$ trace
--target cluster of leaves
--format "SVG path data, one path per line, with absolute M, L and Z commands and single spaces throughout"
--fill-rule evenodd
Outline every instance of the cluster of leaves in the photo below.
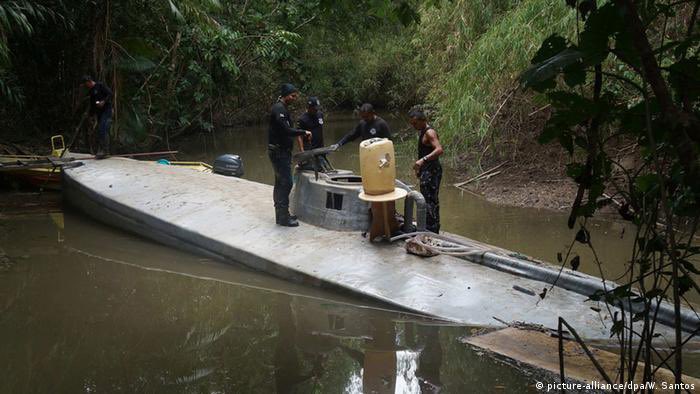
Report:
M 168 5 L 173 17 L 162 33 L 150 30 L 143 39 L 133 40 L 131 31 L 124 32 L 125 38 L 132 41 L 130 57 L 141 61 L 127 61 L 126 65 L 138 67 L 120 67 L 136 82 L 122 89 L 129 99 L 127 116 L 131 137 L 149 136 L 149 130 L 155 130 L 157 135 L 167 138 L 189 130 L 212 130 L 216 117 L 233 108 L 238 108 L 250 96 L 265 103 L 279 83 L 278 75 L 287 71 L 284 61 L 293 55 L 301 36 L 291 30 L 302 22 L 307 7 L 299 3 L 256 2 L 240 5 L 209 0 L 205 1 L 170 1 Z M 165 10 L 158 9 L 157 5 L 149 4 L 154 14 L 163 14 Z M 144 52 L 137 48 L 148 48 Z
M 682 371 L 681 351 L 686 339 L 682 338 L 680 304 L 686 292 L 698 289 L 691 275 L 698 272 L 692 262 L 699 250 L 693 243 L 700 212 L 700 121 L 700 57 L 697 24 L 699 1 L 674 2 L 621 0 L 566 0 L 567 4 L 576 9 L 582 25 L 574 43 L 559 35 L 552 35 L 543 42 L 530 67 L 520 78 L 523 85 L 545 95 L 555 111 L 539 138 L 542 143 L 557 141 L 572 157 L 567 172 L 579 185 L 568 223 L 571 229 L 580 219 L 585 230 L 586 219 L 594 215 L 602 206 L 615 201 L 621 218 L 632 222 L 637 230 L 627 284 L 595 297 L 620 306 L 629 316 L 616 318 L 612 333 L 628 343 L 631 354 L 621 369 L 633 376 L 641 354 L 647 364 L 655 351 L 652 342 L 657 309 L 664 298 L 674 303 L 676 325 L 675 373 L 678 380 Z M 632 166 L 621 163 L 617 153 L 622 145 L 633 146 L 640 157 L 640 164 Z M 641 339 L 639 347 L 633 353 L 632 338 Z M 578 241 L 591 246 L 590 237 L 577 237 Z M 636 321 L 643 322 L 640 332 L 634 325 Z M 644 370 L 646 380 L 654 371 Z M 630 301 L 643 307 L 628 307 Z
M 131 145 L 164 142 L 175 135 L 192 130 L 210 130 L 217 121 L 228 123 L 255 118 L 265 111 L 276 95 L 279 84 L 290 81 L 301 85 L 302 89 L 343 103 L 368 100 L 391 102 L 402 95 L 392 88 L 396 81 L 377 81 L 399 75 L 397 67 L 406 60 L 404 46 L 396 57 L 390 53 L 372 54 L 372 49 L 391 48 L 374 34 L 381 30 L 395 36 L 394 29 L 418 19 L 417 0 L 345 1 L 266 1 L 172 0 L 162 1 L 128 0 L 86 3 L 74 0 L 7 1 L 0 5 L 0 56 L 0 97 L 15 104 L 1 108 L 3 128 L 19 125 L 38 136 L 73 129 L 85 108 L 84 93 L 78 87 L 79 76 L 87 73 L 104 82 L 116 92 L 114 132 L 123 143 Z M 388 86 L 392 98 L 385 101 L 383 91 Z M 23 95 L 29 97 L 26 108 L 20 109 Z M 48 20 L 64 21 L 61 28 Z M 347 56 L 337 57 L 339 51 L 346 50 Z M 14 65 L 7 63 L 11 52 Z
M 571 43 L 559 35 L 552 35 L 544 43 L 532 61 L 534 65 L 522 75 L 523 84 L 547 95 L 549 101 L 556 110 L 540 137 L 542 144 L 557 140 L 573 156 L 575 148 L 593 154 L 584 162 L 577 162 L 569 165 L 569 174 L 588 191 L 587 204 L 575 204 L 573 217 L 592 216 L 614 164 L 604 147 L 624 136 L 638 142 L 645 156 L 645 165 L 634 174 L 637 196 L 644 196 L 657 176 L 644 172 L 652 167 L 654 155 L 665 154 L 672 160 L 662 169 L 653 167 L 650 171 L 669 170 L 674 174 L 684 176 L 683 182 L 690 193 L 700 192 L 700 180 L 692 175 L 697 175 L 697 136 L 697 127 L 698 77 L 700 70 L 697 48 L 699 33 L 692 33 L 687 37 L 668 42 L 643 58 L 632 34 L 627 27 L 623 8 L 616 2 L 609 2 L 597 9 L 594 1 L 582 1 L 578 5 L 585 23 L 577 43 Z M 660 102 L 642 64 L 646 57 L 657 58 L 657 69 L 664 74 L 654 83 L 673 88 L 673 95 Z M 639 23 L 650 27 L 657 18 L 671 18 L 676 16 L 674 8 L 655 2 L 644 2 L 646 7 L 640 15 Z M 620 84 L 628 85 L 637 94 L 623 96 L 594 80 L 593 93 L 587 95 L 582 87 L 590 87 L 590 78 L 609 78 L 609 85 Z M 684 207 L 693 212 L 694 201 L 692 194 L 678 193 Z M 639 211 L 643 202 L 632 195 L 628 195 L 632 210 Z M 607 71 L 621 64 L 630 76 Z M 685 145 L 693 152 L 689 157 L 673 154 L 685 150 Z M 559 89 L 559 75 L 568 89 Z M 683 114 L 683 121 L 674 115 Z M 682 2 L 674 7 L 683 7 Z M 677 139 L 674 134 L 683 134 Z
M 353 107 L 365 102 L 370 102 L 381 108 L 405 108 L 418 100 L 417 93 L 419 86 L 418 67 L 412 47 L 405 44 L 410 38 L 412 29 L 394 25 L 378 25 L 368 27 L 372 30 L 349 31 L 342 33 L 344 39 L 339 41 L 328 35 L 326 29 L 309 32 L 301 48 L 304 54 L 304 61 L 301 65 L 299 74 L 304 91 L 317 95 L 322 95 L 329 106 Z M 343 53 L 343 56 L 334 56 L 338 53 Z
M 0 103 L 4 102 L 21 108 L 24 104 L 24 94 L 14 75 L 9 71 L 12 66 L 9 39 L 14 35 L 32 36 L 35 30 L 35 25 L 51 22 L 63 22 L 63 18 L 48 7 L 25 0 L 0 2 Z

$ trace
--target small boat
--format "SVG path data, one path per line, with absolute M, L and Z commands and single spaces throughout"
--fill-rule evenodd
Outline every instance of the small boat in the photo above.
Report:
M 62 190 L 62 183 L 61 170 L 62 166 L 77 159 L 93 159 L 94 155 L 72 152 L 67 149 L 62 135 L 51 136 L 51 152 L 50 156 L 32 155 L 0 155 L 0 168 L 3 174 L 23 184 L 37 189 L 58 191 Z M 206 163 L 193 161 L 171 161 L 161 158 L 157 163 L 192 169 L 204 173 L 212 173 L 212 166 Z M 174 152 L 155 152 L 157 153 L 133 154 L 127 156 L 134 156 L 164 153 L 168 154 Z
M 301 224 L 295 229 L 275 225 L 271 186 L 239 178 L 215 174 L 205 174 L 175 165 L 165 165 L 122 158 L 84 161 L 83 165 L 64 169 L 64 196 L 67 201 L 98 220 L 159 242 L 226 262 L 243 265 L 295 282 L 337 290 L 386 303 L 408 311 L 466 325 L 503 327 L 504 323 L 521 322 L 555 329 L 561 316 L 575 328 L 583 339 L 608 340 L 616 308 L 589 299 L 589 295 L 602 288 L 613 289 L 615 284 L 581 273 L 559 268 L 453 234 L 441 234 L 442 245 L 457 245 L 454 249 L 465 253 L 444 253 L 428 258 L 407 253 L 404 242 L 374 242 L 365 235 L 371 222 L 370 204 L 359 197 L 363 190 L 362 175 L 329 167 L 327 160 L 317 160 L 333 152 L 323 148 L 297 156 L 300 161 L 313 161 L 313 170 L 297 169 L 291 205 Z M 418 231 L 426 222 L 420 208 L 422 195 L 397 182 L 398 186 L 407 188 L 406 224 L 411 225 L 415 205 Z M 660 340 L 673 338 L 673 308 L 664 303 L 658 310 Z M 690 332 L 700 327 L 699 316 L 684 310 L 682 329 Z M 546 286 L 546 297 L 537 296 Z
M 66 150 L 63 136 L 57 135 L 51 137 L 51 152 L 50 156 L 31 155 L 6 155 L 0 156 L 0 165 L 6 168 L 12 166 L 11 170 L 3 171 L 3 174 L 12 178 L 23 184 L 39 189 L 52 190 L 61 190 L 61 171 L 60 166 L 56 166 L 52 161 L 61 158 L 71 158 L 80 157 Z

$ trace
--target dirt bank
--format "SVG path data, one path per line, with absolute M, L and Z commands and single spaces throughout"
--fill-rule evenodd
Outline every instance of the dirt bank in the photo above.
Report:
M 485 171 L 496 168 L 483 176 L 482 180 L 475 180 L 463 186 L 495 203 L 517 206 L 564 210 L 570 208 L 578 186 L 565 174 L 565 166 L 568 159 L 561 153 L 561 149 L 556 145 L 543 146 L 537 143 L 534 138 L 530 139 L 523 138 L 510 148 L 510 156 L 491 157 L 481 168 Z M 465 180 L 473 178 L 482 173 L 475 170 L 471 170 Z
M 537 137 L 550 115 L 550 109 L 546 106 L 538 108 L 532 103 L 532 98 L 525 94 L 516 94 L 504 106 L 493 123 L 492 135 L 459 157 L 458 163 L 480 163 L 480 165 L 464 166 L 460 171 L 462 180 L 469 180 L 489 170 L 495 169 L 481 178 L 465 184 L 463 187 L 495 203 L 518 206 L 563 210 L 570 208 L 578 186 L 565 174 L 565 166 L 570 160 L 567 153 L 556 143 L 544 145 L 537 142 Z
M 565 210 L 570 208 L 577 189 L 576 184 L 562 174 L 556 172 L 548 173 L 535 165 L 525 167 L 521 166 L 510 165 L 501 168 L 502 172 L 498 175 L 469 187 L 470 190 L 482 195 L 491 202 L 508 205 L 551 209 L 556 210 Z

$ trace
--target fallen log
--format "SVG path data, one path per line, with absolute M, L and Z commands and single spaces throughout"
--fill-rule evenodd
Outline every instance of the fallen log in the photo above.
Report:
M 501 173 L 503 171 L 497 171 L 492 173 L 491 173 L 487 175 L 482 178 L 478 179 L 481 180 L 487 180 L 494 176 L 495 176 Z
M 480 198 L 484 198 L 484 196 L 474 191 L 473 191 L 466 187 L 462 186 L 458 186 L 456 187 L 460 189 L 460 191 L 465 191 L 475 196 Z
M 457 187 L 461 187 L 472 182 L 477 180 L 500 168 L 507 163 L 509 162 L 507 161 L 504 162 L 490 169 L 485 171 L 480 174 L 465 181 L 453 184 L 453 186 Z

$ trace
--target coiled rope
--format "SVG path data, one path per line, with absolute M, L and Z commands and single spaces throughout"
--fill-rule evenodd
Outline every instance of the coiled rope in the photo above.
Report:
M 489 252 L 506 256 L 506 254 L 499 250 L 491 248 L 487 248 L 479 244 L 462 241 L 458 241 L 451 237 L 426 231 L 419 231 L 399 235 L 389 239 L 392 242 L 407 238 L 412 238 L 410 240 L 426 250 L 436 254 L 442 254 L 454 256 L 479 256 Z M 429 240 L 437 240 L 439 244 L 431 243 Z

